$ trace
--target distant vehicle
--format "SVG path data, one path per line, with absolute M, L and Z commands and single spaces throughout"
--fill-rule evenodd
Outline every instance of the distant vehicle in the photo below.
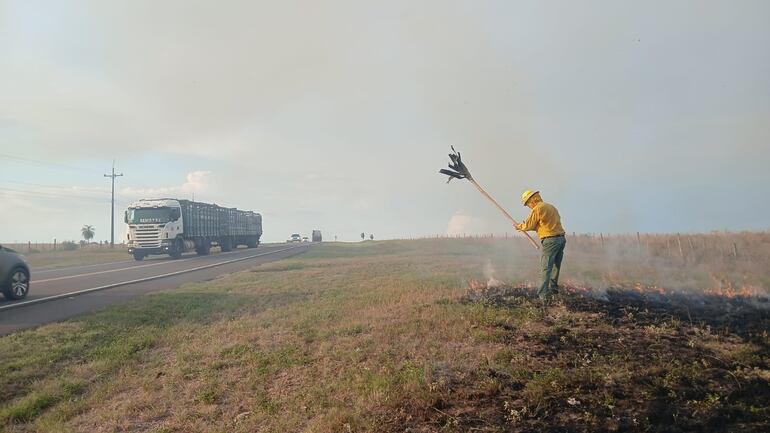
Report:
M 322 234 L 320 230 L 313 230 L 312 233 L 312 242 L 322 242 Z
M 288 243 L 297 242 L 302 242 L 302 239 L 300 235 L 301 234 L 295 233 L 291 235 L 290 239 L 287 240 Z
M 245 245 L 249 248 L 257 248 L 262 234 L 262 216 L 258 213 L 223 207 L 217 205 L 180 199 L 142 199 L 130 205 L 125 213 L 124 220 L 128 227 L 128 252 L 138 261 L 150 254 L 168 254 L 173 258 L 180 258 L 183 252 L 195 250 L 198 255 L 208 255 L 212 245 L 218 245 L 224 253 L 240 245 Z
M 19 300 L 25 298 L 29 292 L 30 284 L 30 273 L 28 265 L 25 260 L 20 254 L 13 250 L 0 245 L 0 290 L 5 298 L 9 300 Z
M 307 237 L 302 237 L 302 241 L 303 243 L 305 242 L 309 242 L 309 238 Z

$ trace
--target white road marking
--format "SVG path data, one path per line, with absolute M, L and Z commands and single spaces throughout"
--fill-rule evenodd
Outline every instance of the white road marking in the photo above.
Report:
M 45 273 L 57 272 L 85 268 L 110 265 L 124 263 L 133 263 L 133 260 L 125 260 L 121 261 L 109 262 L 77 266 L 57 268 L 52 268 L 40 270 L 36 270 L 35 273 L 37 275 Z
M 39 270 L 35 270 L 34 274 L 37 275 L 47 273 L 56 272 L 67 271 L 84 268 L 117 264 L 126 263 L 135 263 L 135 260 L 123 260 L 121 261 L 109 262 L 75 266 L 56 268 L 50 268 Z M 234 249 L 234 251 L 228 252 L 223 252 L 217 253 L 217 255 L 224 254 L 228 254 L 235 253 L 241 251 L 246 251 L 246 249 Z M 259 243 L 263 247 L 267 247 L 281 245 L 283 244 L 269 243 Z
M 155 280 L 167 277 L 174 276 L 223 265 L 242 261 L 262 256 L 273 254 L 303 247 L 305 244 L 288 248 L 242 257 L 230 260 L 178 271 L 127 281 L 91 288 L 46 297 L 27 301 L 18 302 L 10 305 L 0 306 L 0 311 L 31 305 L 84 294 L 117 287 L 127 285 Z
M 172 260 L 165 260 L 158 262 L 137 266 L 131 266 L 120 268 L 74 275 L 58 277 L 33 281 L 37 284 L 46 282 L 62 280 L 95 275 L 110 273 L 143 268 L 157 266 L 167 264 L 179 263 L 191 260 L 202 258 L 208 256 L 196 256 L 182 259 Z M 232 251 L 230 252 L 226 252 L 218 253 L 216 256 L 226 255 L 235 253 L 240 251 Z
M 169 263 L 178 263 L 188 261 L 194 259 L 194 258 L 190 258 L 172 261 L 166 261 L 155 263 L 138 266 L 134 266 L 102 271 L 99 271 L 81 274 L 38 280 L 35 281 L 36 284 L 47 282 L 56 281 L 75 278 L 96 275 L 104 274 L 123 271 L 128 270 L 138 269 L 157 266 Z

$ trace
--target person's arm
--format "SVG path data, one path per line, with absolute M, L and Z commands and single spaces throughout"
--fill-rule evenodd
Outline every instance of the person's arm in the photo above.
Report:
M 532 231 L 536 230 L 539 219 L 539 217 L 537 214 L 537 210 L 533 209 L 527 219 L 517 226 L 515 227 L 521 231 Z

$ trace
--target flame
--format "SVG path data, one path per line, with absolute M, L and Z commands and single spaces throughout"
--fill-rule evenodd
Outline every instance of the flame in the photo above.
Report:
M 468 285 L 469 291 L 471 291 L 475 293 L 482 293 L 486 291 L 488 287 L 488 285 L 477 280 L 473 279 L 472 279 L 468 281 Z
M 705 290 L 705 294 L 724 297 L 729 299 L 740 298 L 758 298 L 766 296 L 759 288 L 751 285 L 745 284 L 739 287 L 737 287 L 728 279 L 715 274 L 709 274 L 715 286 Z
M 576 293 L 585 294 L 589 294 L 593 292 L 593 288 L 573 280 L 568 280 L 564 286 L 564 289 L 569 292 Z

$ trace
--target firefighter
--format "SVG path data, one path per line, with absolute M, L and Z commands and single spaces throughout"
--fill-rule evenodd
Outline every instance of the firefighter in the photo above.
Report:
M 529 218 L 514 227 L 520 231 L 536 231 L 541 243 L 541 271 L 542 283 L 538 291 L 539 297 L 546 299 L 558 293 L 558 281 L 566 242 L 565 231 L 562 226 L 558 210 L 552 205 L 543 201 L 539 191 L 526 190 L 522 195 L 521 200 L 522 204 L 532 209 Z

